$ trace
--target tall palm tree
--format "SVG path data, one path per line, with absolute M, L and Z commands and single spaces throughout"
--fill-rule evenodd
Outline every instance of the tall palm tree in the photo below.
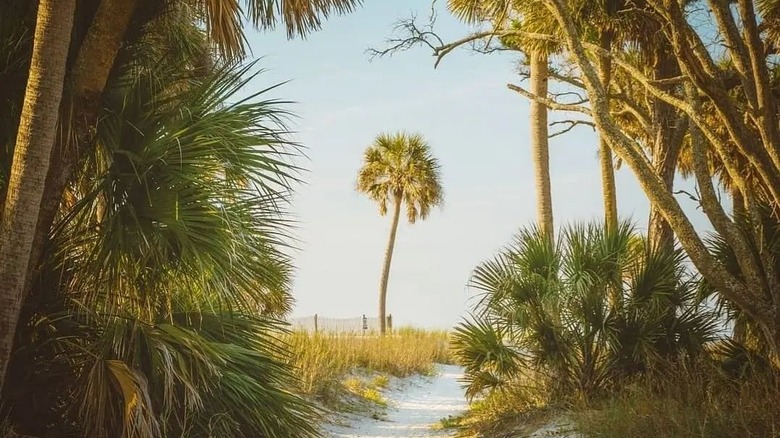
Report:
M 55 137 L 58 114 L 66 69 L 66 60 L 74 16 L 76 0 L 41 0 L 38 6 L 31 61 L 9 180 L 7 184 L 0 227 L 0 307 L 0 388 L 2 388 L 13 344 L 14 334 L 23 299 L 22 293 L 33 244 L 40 204 L 44 191 L 45 175 Z
M 400 132 L 395 134 L 380 134 L 364 152 L 363 164 L 358 174 L 356 189 L 378 203 L 381 216 L 387 214 L 388 208 L 392 208 L 392 219 L 390 233 L 386 249 L 380 284 L 379 311 L 380 331 L 383 335 L 386 331 L 386 299 L 389 274 L 402 205 L 406 206 L 407 219 L 412 225 L 419 219 L 426 220 L 432 207 L 443 204 L 443 191 L 438 160 L 432 155 L 430 147 L 421 135 Z
M 469 24 L 488 22 L 497 30 L 518 27 L 530 32 L 547 32 L 555 23 L 546 13 L 544 7 L 537 0 L 524 3 L 508 0 L 448 0 L 448 7 L 456 17 Z M 530 144 L 536 193 L 536 220 L 543 231 L 554 239 L 554 228 L 549 159 L 548 109 L 545 104 L 536 100 L 531 100 L 529 120 L 531 133 Z M 556 48 L 547 43 L 521 38 L 505 38 L 503 43 L 526 54 L 529 70 L 530 93 L 543 98 L 548 96 L 548 72 L 549 56 Z

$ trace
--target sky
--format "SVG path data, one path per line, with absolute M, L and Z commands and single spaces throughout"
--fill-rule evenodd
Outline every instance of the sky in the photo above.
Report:
M 429 2 L 418 0 L 366 0 L 362 8 L 349 15 L 327 19 L 322 30 L 304 39 L 287 40 L 284 30 L 268 32 L 251 31 L 248 38 L 252 56 L 265 71 L 250 84 L 253 91 L 288 80 L 274 95 L 292 101 L 294 139 L 305 146 L 307 158 L 297 163 L 307 169 L 293 199 L 292 211 L 298 223 L 293 294 L 297 302 L 292 317 L 314 315 L 339 318 L 377 315 L 379 279 L 391 218 L 380 216 L 376 205 L 353 189 L 363 151 L 379 133 L 403 130 L 423 134 L 441 164 L 446 203 L 441 210 L 434 210 L 427 221 L 400 225 L 390 274 L 387 307 L 396 324 L 440 329 L 451 327 L 466 315 L 478 292 L 467 285 L 473 269 L 509 242 L 516 231 L 534 222 L 535 200 L 529 141 L 529 101 L 506 88 L 507 82 L 521 83 L 517 71 L 518 53 L 477 54 L 464 48 L 448 55 L 435 70 L 431 52 L 421 47 L 386 58 L 371 60 L 366 49 L 381 46 L 393 33 L 393 23 L 414 13 L 424 21 L 430 12 Z M 583 220 L 597 220 L 603 216 L 596 136 L 587 126 L 550 140 L 553 207 L 556 226 Z M 619 213 L 644 228 L 648 214 L 648 203 L 629 169 L 623 168 L 616 173 Z M 436 31 L 448 40 L 466 36 L 470 29 L 447 14 L 444 2 L 439 2 Z M 706 220 L 685 197 L 679 198 L 700 229 L 709 228 Z

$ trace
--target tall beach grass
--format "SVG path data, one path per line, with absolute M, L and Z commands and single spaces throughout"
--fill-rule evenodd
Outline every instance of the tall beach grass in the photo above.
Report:
M 354 392 L 349 389 L 355 386 L 353 380 L 356 375 L 372 376 L 367 382 L 376 381 L 376 375 L 403 377 L 417 374 L 430 375 L 435 373 L 435 363 L 451 363 L 448 347 L 448 333 L 444 331 L 434 331 L 409 328 L 399 328 L 384 337 L 375 333 L 353 334 L 294 332 L 284 338 L 292 352 L 291 359 L 299 378 L 301 387 L 305 393 L 318 399 L 327 404 L 333 404 L 345 394 Z

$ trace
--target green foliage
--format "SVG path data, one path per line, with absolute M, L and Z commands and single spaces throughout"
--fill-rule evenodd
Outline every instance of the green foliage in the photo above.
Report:
M 695 278 L 687 271 L 681 251 L 655 251 L 645 246 L 628 224 L 622 223 L 615 231 L 608 231 L 602 226 L 594 224 L 572 226 L 564 230 L 555 243 L 534 228 L 521 231 L 513 243 L 495 257 L 476 268 L 472 280 L 472 285 L 483 292 L 471 319 L 460 324 L 455 330 L 452 345 L 456 360 L 466 368 L 467 393 L 470 397 L 510 386 L 519 378 L 532 374 L 545 379 L 553 397 L 575 397 L 586 400 L 630 377 L 643 373 L 660 363 L 698 357 L 715 335 L 715 318 L 698 300 Z
M 389 205 L 401 202 L 406 205 L 407 218 L 410 223 L 414 223 L 417 219 L 426 219 L 432 207 L 439 205 L 443 202 L 443 189 L 441 185 L 440 168 L 437 159 L 433 157 L 429 146 L 420 134 L 395 133 L 397 134 L 380 134 L 364 153 L 363 164 L 359 172 L 356 187 L 358 191 L 365 194 L 379 205 L 381 215 L 386 215 Z
M 292 302 L 288 287 L 292 265 L 285 251 L 291 222 L 284 209 L 298 170 L 291 162 L 299 148 L 287 139 L 285 102 L 266 98 L 269 88 L 247 96 L 242 90 L 257 76 L 252 66 L 200 62 L 209 47 L 200 30 L 185 15 L 177 45 L 169 46 L 175 35 L 159 34 L 166 26 L 150 26 L 136 44 L 125 47 L 121 58 L 126 61 L 114 71 L 106 91 L 95 145 L 81 145 L 77 174 L 67 188 L 40 273 L 24 306 L 14 352 L 2 396 L 2 412 L 20 433 L 37 436 L 128 437 L 315 437 L 318 412 L 300 393 L 286 343 L 281 342 L 285 325 L 275 319 L 288 311 Z

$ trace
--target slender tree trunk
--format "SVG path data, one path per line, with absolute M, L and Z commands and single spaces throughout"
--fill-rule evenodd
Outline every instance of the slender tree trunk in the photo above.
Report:
M 387 290 L 392 257 L 394 249 L 395 242 L 399 221 L 402 198 L 401 194 L 394 197 L 394 204 L 393 217 L 391 225 L 390 233 L 385 253 L 384 265 L 383 267 L 380 285 L 379 312 L 380 328 L 380 333 L 384 335 L 386 332 L 387 317 L 386 319 L 386 304 Z
M 65 187 L 72 177 L 79 155 L 79 148 L 83 149 L 92 147 L 96 134 L 96 127 L 101 107 L 102 95 L 117 56 L 139 0 L 101 0 L 91 24 L 78 52 L 76 60 L 72 69 L 71 80 L 73 84 L 72 99 L 74 111 L 72 116 L 73 136 L 62 135 L 58 137 L 52 152 L 51 165 L 47 174 L 28 270 L 28 279 L 24 290 L 29 290 L 40 265 L 40 259 L 60 205 Z
M 542 103 L 532 100 L 530 104 L 531 150 L 534 172 L 537 201 L 537 221 L 541 229 L 550 239 L 554 239 L 554 229 L 549 162 L 548 127 L 548 108 Z M 548 59 L 545 54 L 532 52 L 529 56 L 530 70 L 530 92 L 538 96 L 546 97 L 548 92 Z
M 652 105 L 652 123 L 656 134 L 652 146 L 652 166 L 654 171 L 662 180 L 666 191 L 671 194 L 673 190 L 675 173 L 685 131 L 682 127 L 680 118 L 673 106 L 654 98 Z M 674 233 L 671 227 L 659 209 L 651 203 L 650 214 L 648 225 L 648 238 L 652 247 L 658 248 L 662 247 L 671 248 L 674 243 Z M 669 47 L 661 46 L 656 49 L 653 71 L 654 79 L 658 80 L 671 78 L 678 74 L 676 62 L 669 51 Z
M 66 62 L 74 17 L 76 0 L 40 0 L 38 7 L 32 57 L 21 117 L 18 131 L 0 231 L 0 309 L 0 385 L 1 389 L 12 350 L 15 330 L 23 300 L 25 283 L 45 181 L 55 136 L 66 66 Z
M 616 230 L 618 223 L 618 216 L 615 177 L 612 153 L 611 149 L 603 135 L 599 135 L 599 157 L 602 181 L 602 189 L 605 219 L 605 223 L 607 230 Z M 605 89 L 608 90 L 611 79 L 611 59 L 606 56 L 600 56 L 598 65 L 599 73 L 599 77 Z M 600 47 L 608 51 L 611 50 L 612 40 L 610 32 L 602 32 L 600 39 Z

